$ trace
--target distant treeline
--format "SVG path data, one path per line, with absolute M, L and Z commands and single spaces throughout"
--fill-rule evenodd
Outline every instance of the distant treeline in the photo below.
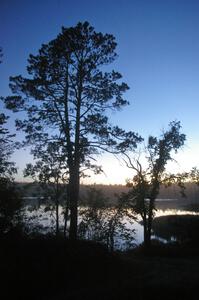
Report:
M 185 183 L 185 197 L 182 196 L 180 188 L 174 184 L 168 187 L 161 186 L 160 193 L 157 199 L 165 199 L 161 204 L 161 200 L 156 202 L 159 209 L 163 204 L 163 203 L 167 203 L 170 208 L 175 208 L 176 205 L 187 205 L 191 203 L 199 203 L 199 188 L 196 184 L 192 183 Z M 80 190 L 80 201 L 81 205 L 87 205 L 87 194 L 90 188 L 94 188 L 101 191 L 107 202 L 107 206 L 114 205 L 116 201 L 119 194 L 128 192 L 129 188 L 123 185 L 111 185 L 95 184 L 93 185 L 81 185 Z M 45 195 L 45 192 L 40 184 L 31 182 L 33 183 L 17 183 L 18 188 L 20 193 L 22 197 L 41 197 Z M 168 199 L 172 199 L 175 201 L 168 201 Z

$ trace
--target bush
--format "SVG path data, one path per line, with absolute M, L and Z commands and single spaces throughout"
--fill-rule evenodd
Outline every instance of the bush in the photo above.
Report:
M 21 231 L 22 221 L 22 201 L 19 196 L 16 190 L 16 186 L 12 180 L 1 176 L 0 181 L 0 235 L 9 234 L 16 232 Z

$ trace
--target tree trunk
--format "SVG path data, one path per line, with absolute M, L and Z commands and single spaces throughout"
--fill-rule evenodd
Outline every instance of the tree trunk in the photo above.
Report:
M 141 214 L 142 220 L 143 220 L 144 236 L 144 248 L 146 249 L 150 247 L 150 235 L 148 229 L 149 219 L 145 209 L 144 210 L 143 214 Z
M 78 210 L 79 192 L 79 170 L 77 167 L 76 170 L 73 171 L 70 177 L 69 184 L 69 192 L 70 210 L 70 220 L 69 239 L 72 240 L 76 240 L 77 238 L 77 234 L 78 216 Z
M 145 249 L 149 249 L 151 245 L 151 231 L 149 227 L 148 220 L 145 220 L 144 225 L 144 247 Z
M 59 234 L 59 201 L 56 196 L 56 236 L 60 235 Z
M 144 245 L 146 249 L 149 249 L 151 245 L 151 232 L 150 228 L 147 228 L 146 235 L 146 237 Z
M 147 245 L 147 219 L 145 218 L 143 218 L 143 222 L 144 234 L 144 246 L 146 249 Z
M 146 248 L 150 248 L 151 244 L 151 239 L 152 227 L 153 215 L 154 199 L 150 199 L 149 202 L 150 200 L 149 206 L 149 210 L 147 223 L 146 238 L 146 244 L 145 242 Z
M 67 202 L 64 214 L 64 238 L 66 238 L 67 224 L 69 212 L 69 207 L 68 200 L 67 198 Z

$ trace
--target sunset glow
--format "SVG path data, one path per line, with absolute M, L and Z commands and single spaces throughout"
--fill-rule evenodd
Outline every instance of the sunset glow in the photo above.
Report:
M 49 2 L 46 7 L 45 2 L 21 1 L 14 1 L 11 6 L 10 1 L 4 1 L 1 8 L 0 29 L 2 33 L 1 46 L 3 50 L 3 58 L 0 70 L 1 78 L 0 84 L 1 96 L 6 96 L 10 94 L 8 85 L 10 76 L 21 74 L 26 75 L 27 56 L 31 53 L 35 54 L 43 42 L 47 42 L 57 35 L 61 26 L 72 26 L 81 20 L 87 20 L 99 31 L 110 33 L 114 35 L 118 44 L 118 58 L 114 63 L 112 67 L 123 74 L 123 81 L 129 85 L 130 89 L 125 96 L 131 105 L 120 112 L 111 115 L 111 121 L 126 130 L 136 131 L 146 139 L 150 135 L 159 136 L 163 128 L 167 128 L 168 123 L 173 120 L 181 120 L 182 130 L 187 136 L 186 146 L 176 157 L 178 163 L 169 163 L 168 170 L 175 171 L 188 170 L 194 166 L 199 166 L 198 153 L 199 149 L 198 138 L 199 121 L 198 117 L 199 105 L 199 90 L 198 86 L 199 70 L 199 28 L 199 19 L 198 15 L 199 5 L 197 1 L 126 1 L 122 8 L 119 1 L 101 1 L 100 7 L 96 2 L 84 1 L 67 1 Z M 125 184 L 126 178 L 131 177 L 131 171 L 126 168 L 123 162 L 107 154 L 98 157 L 99 164 L 103 166 L 104 174 L 99 175 L 84 179 L 86 183 L 92 182 L 110 184 Z M 23 170 L 27 162 L 32 160 L 28 150 L 16 151 L 13 157 L 18 168 L 17 180 L 23 181 Z M 8 124 L 10 131 L 15 132 L 14 121 L 17 115 L 7 112 L 11 117 Z M 23 134 L 17 131 L 17 140 L 23 140 Z

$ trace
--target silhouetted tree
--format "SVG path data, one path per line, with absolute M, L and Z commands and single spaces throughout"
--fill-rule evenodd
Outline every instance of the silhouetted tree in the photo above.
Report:
M 189 173 L 186 175 L 189 177 L 190 181 L 198 185 L 199 187 L 199 169 L 197 167 L 193 167 Z
M 39 182 L 42 188 L 45 192 L 45 205 L 46 203 L 45 211 L 55 211 L 56 235 L 60 234 L 59 233 L 59 217 L 60 215 L 59 210 L 59 206 L 62 201 L 63 203 L 63 198 L 65 198 L 65 202 L 67 201 L 66 192 L 67 188 L 68 174 L 64 172 L 66 171 L 66 165 L 65 154 L 61 152 L 64 149 L 55 143 L 49 142 L 45 152 L 41 148 L 34 149 L 34 158 L 39 160 L 33 165 L 29 163 L 24 171 L 24 176 L 27 177 L 29 176 L 33 178 L 35 182 Z M 64 209 L 68 209 L 68 204 L 66 204 Z M 67 218 L 65 217 L 66 221 L 67 223 Z M 65 212 L 66 217 L 67 212 Z
M 89 188 L 87 195 L 87 203 L 89 203 L 89 207 L 82 208 L 80 212 L 81 220 L 78 228 L 80 236 L 85 239 L 92 240 L 105 244 L 110 251 L 114 251 L 116 247 L 121 248 L 124 243 L 127 247 L 132 246 L 132 242 L 134 239 L 133 234 L 135 231 L 127 227 L 126 223 L 132 224 L 134 220 L 133 216 L 128 214 L 128 210 L 123 199 L 118 197 L 117 202 L 113 207 L 107 207 L 108 199 L 104 195 L 102 191 L 95 188 Z M 124 217 L 126 217 L 126 221 L 124 221 Z
M 149 247 L 151 242 L 152 222 L 154 217 L 155 207 L 155 201 L 159 193 L 161 183 L 168 184 L 168 182 L 172 181 L 176 178 L 176 176 L 171 174 L 168 176 L 165 172 L 166 164 L 172 160 L 172 151 L 176 152 L 184 145 L 185 135 L 179 132 L 181 127 L 180 122 L 171 122 L 169 125 L 169 130 L 163 133 L 159 139 L 153 136 L 149 136 L 147 145 L 144 150 L 144 155 L 146 160 L 145 163 L 141 163 L 140 158 L 132 160 L 126 153 L 126 165 L 137 173 L 136 174 L 131 181 L 130 179 L 127 184 L 131 189 L 128 194 L 129 202 L 134 211 L 142 217 L 144 229 L 144 246 Z M 177 178 L 180 185 L 179 175 L 177 175 Z
M 22 208 L 22 202 L 18 194 L 14 181 L 13 175 L 17 173 L 17 170 L 15 166 L 14 162 L 10 161 L 10 157 L 14 151 L 17 144 L 13 142 L 13 137 L 14 139 L 15 134 L 10 134 L 9 130 L 6 128 L 6 124 L 9 117 L 4 114 L 5 113 L 0 113 L 0 234 L 6 234 L 11 232 L 19 226 L 19 223 L 21 226 L 22 216 L 21 210 Z M 1 59 L 3 56 L 2 50 L 0 47 L 0 63 L 2 63 Z
M 10 78 L 10 86 L 14 95 L 4 99 L 8 109 L 15 111 L 27 111 L 27 118 L 23 120 L 17 120 L 16 124 L 18 129 L 24 130 L 26 134 L 26 143 L 43 147 L 43 152 L 50 141 L 58 141 L 65 150 L 69 176 L 68 191 L 68 198 L 70 202 L 71 219 L 70 224 L 70 238 L 77 239 L 77 211 L 79 196 L 79 184 L 80 176 L 85 168 L 92 168 L 98 173 L 100 169 L 92 162 L 93 156 L 103 151 L 118 153 L 128 148 L 133 149 L 141 139 L 137 134 L 125 131 L 116 126 L 111 126 L 106 112 L 120 109 L 129 103 L 121 96 L 128 88 L 127 84 L 121 82 L 122 75 L 116 71 L 104 72 L 104 67 L 114 61 L 117 56 L 115 51 L 116 45 L 115 39 L 111 34 L 96 33 L 87 21 L 70 28 L 62 28 L 62 32 L 52 41 L 42 46 L 37 55 L 30 55 L 27 68 L 29 75 L 28 79 L 18 75 Z
M 21 222 L 21 214 L 22 202 L 16 190 L 16 187 L 14 182 L 13 175 L 16 174 L 17 170 L 14 163 L 10 161 L 10 157 L 14 150 L 15 144 L 11 139 L 15 136 L 9 133 L 9 130 L 5 127 L 8 117 L 4 116 L 6 115 L 2 113 L 0 115 L 0 176 L 0 234 L 4 234 L 12 232 Z
M 4 177 L 0 177 L 0 235 L 3 234 L 9 234 L 15 232 L 15 233 L 22 230 L 22 202 L 16 189 L 16 187 L 15 183 L 11 179 Z
M 13 138 L 16 134 L 10 134 L 9 130 L 6 128 L 6 124 L 9 117 L 4 114 L 5 113 L 0 113 L 0 162 L 0 176 L 2 177 L 11 178 L 13 174 L 17 172 L 17 170 L 14 163 L 9 161 L 10 157 L 14 150 L 16 144 L 13 143 Z M 2 63 L 1 58 L 3 56 L 2 49 L 1 47 L 0 50 L 0 63 Z M 1 98 L 0 96 L 0 100 L 3 100 L 2 96 Z
M 7 123 L 8 117 L 3 113 L 1 113 L 0 116 L 0 154 L 1 152 L 0 159 L 0 176 L 3 177 L 9 178 L 12 177 L 13 174 L 17 172 L 16 168 L 14 163 L 10 161 L 10 157 L 14 150 L 14 144 L 12 140 L 15 135 L 14 134 L 10 134 L 8 129 L 5 127 L 6 121 Z

